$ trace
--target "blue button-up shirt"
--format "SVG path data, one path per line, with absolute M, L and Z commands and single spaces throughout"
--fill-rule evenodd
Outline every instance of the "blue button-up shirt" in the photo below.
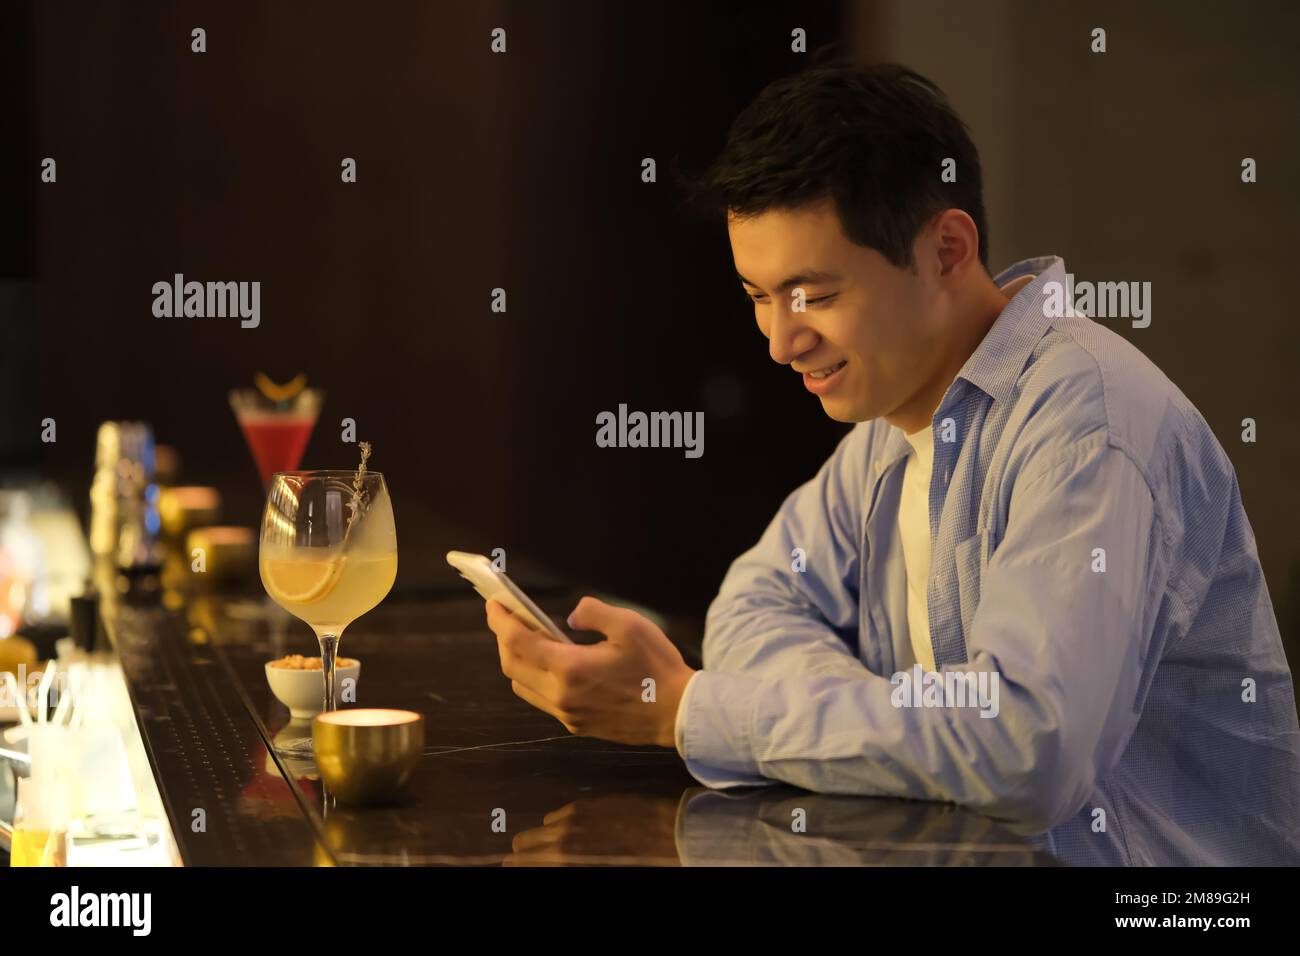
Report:
M 931 575 L 927 585 L 931 639 L 938 673 L 968 675 L 971 699 L 932 688 L 913 665 L 907 627 L 905 566 L 896 525 L 907 443 L 901 430 L 879 419 L 856 425 L 812 480 L 791 494 L 756 546 L 735 560 L 708 612 L 701 671 L 690 680 L 678 713 L 678 745 L 692 774 L 704 785 L 723 788 L 780 781 L 817 791 L 952 801 L 1013 822 L 1038 845 L 1068 862 L 1086 864 L 1300 864 L 1300 731 L 1290 673 L 1232 464 L 1193 404 L 1133 345 L 1093 320 L 1046 310 L 1048 282 L 1067 283 L 1063 260 L 1046 256 L 1017 264 L 995 279 L 1000 286 L 1026 274 L 1037 277 L 1015 294 L 946 392 L 932 419 L 935 449 L 930 495 Z M 973 706 L 976 679 L 994 693 L 993 706 Z

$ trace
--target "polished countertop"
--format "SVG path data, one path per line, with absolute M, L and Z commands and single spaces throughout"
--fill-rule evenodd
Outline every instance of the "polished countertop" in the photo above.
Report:
M 110 624 L 176 843 L 186 865 L 1052 865 L 1056 862 L 995 821 L 951 805 L 902 800 L 814 794 L 785 785 L 715 792 L 696 784 L 673 749 L 622 745 L 570 735 L 559 722 L 518 699 L 501 673 L 497 649 L 476 596 L 450 592 L 391 597 L 345 633 L 339 653 L 362 661 L 355 706 L 409 709 L 424 714 L 426 748 L 401 798 L 390 805 L 360 808 L 334 804 L 323 789 L 308 747 L 310 722 L 293 722 L 265 680 L 264 663 L 288 653 L 313 654 L 316 641 L 309 628 L 261 597 L 195 597 L 175 609 L 118 607 Z M 576 603 L 576 593 L 534 595 L 545 611 L 560 617 Z M 688 660 L 699 663 L 689 638 L 682 646 Z

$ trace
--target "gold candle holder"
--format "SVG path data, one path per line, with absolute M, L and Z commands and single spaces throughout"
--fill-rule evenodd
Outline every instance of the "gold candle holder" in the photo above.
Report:
M 410 711 L 387 709 L 349 709 L 320 713 L 312 721 L 313 749 L 321 778 L 340 802 L 360 805 L 387 802 L 397 797 L 423 753 L 424 743 L 424 720 L 422 715 Z
M 217 489 L 203 486 L 175 486 L 162 488 L 159 493 L 158 508 L 162 531 L 167 537 L 179 540 L 190 530 L 196 527 L 213 525 L 220 519 L 221 497 Z
M 228 526 L 197 527 L 188 533 L 183 558 L 187 563 L 194 582 L 199 585 L 206 583 L 228 583 L 250 577 L 256 567 L 257 547 L 254 531 L 246 528 Z

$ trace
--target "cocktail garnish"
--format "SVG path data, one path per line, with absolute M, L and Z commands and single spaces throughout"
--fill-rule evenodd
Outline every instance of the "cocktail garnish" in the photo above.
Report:
M 360 513 L 362 505 L 363 483 L 367 468 L 367 462 L 371 454 L 371 445 L 367 442 L 361 442 L 359 446 L 361 453 L 361 462 L 353 480 L 353 492 L 351 500 L 351 513 L 348 526 L 345 532 L 345 540 Z
M 295 397 L 306 387 L 307 379 L 305 373 L 300 373 L 284 385 L 275 384 L 266 374 L 260 372 L 255 375 L 254 382 L 259 391 L 270 401 L 277 402 L 287 402 Z
M 296 562 L 289 560 L 272 561 L 265 564 L 263 570 L 263 583 L 271 597 L 283 606 L 303 606 L 321 600 L 331 593 L 340 580 L 347 556 L 340 554 L 325 560 Z

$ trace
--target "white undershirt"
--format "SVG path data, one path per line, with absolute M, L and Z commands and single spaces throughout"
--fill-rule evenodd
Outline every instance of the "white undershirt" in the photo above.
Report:
M 898 518 L 899 532 L 904 554 L 907 582 L 907 617 L 910 642 L 916 660 L 928 673 L 936 669 L 930 634 L 928 611 L 928 587 L 931 559 L 931 542 L 929 518 L 929 497 L 934 454 L 932 425 L 905 436 L 913 449 L 906 462 Z M 1009 300 L 1037 276 L 1027 274 L 1000 287 Z

